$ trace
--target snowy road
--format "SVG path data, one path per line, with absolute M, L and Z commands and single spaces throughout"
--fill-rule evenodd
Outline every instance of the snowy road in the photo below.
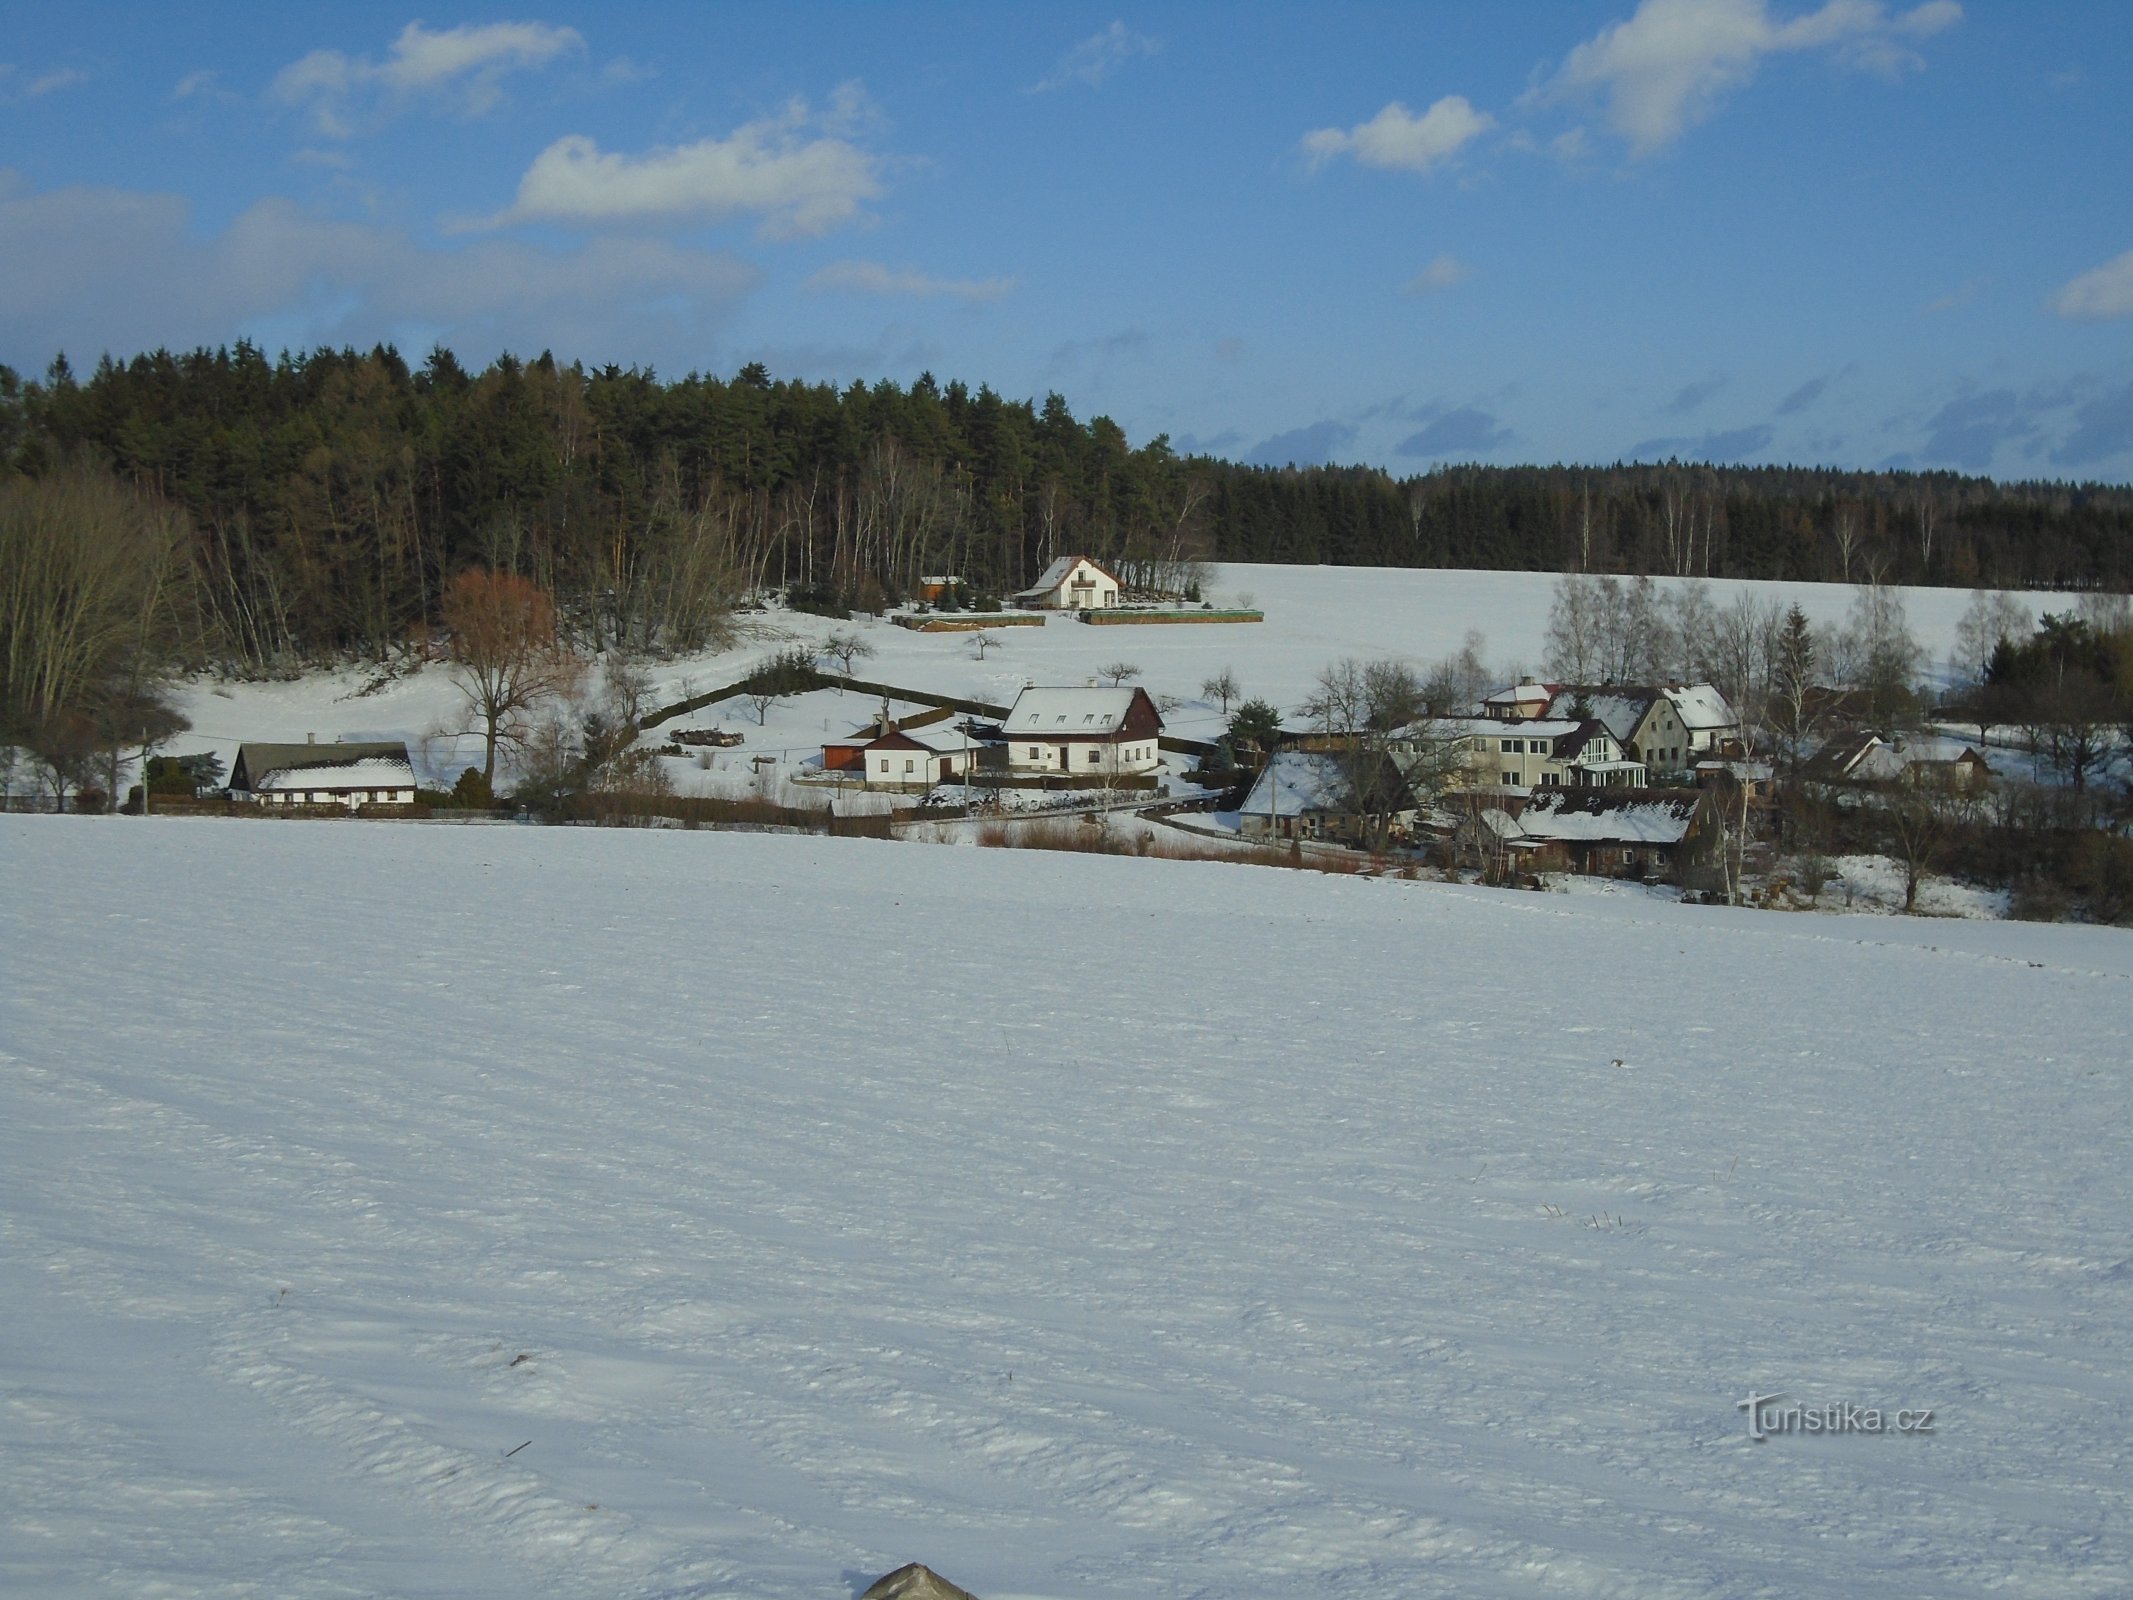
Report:
M 2133 938 L 2111 930 L 1798 917 L 1190 864 L 746 835 L 0 817 L 0 1591 L 44 1595 L 849 1595 L 908 1558 L 1001 1597 L 2118 1595 L 2133 1587 L 2133 1094 Z M 1936 1411 L 1930 1434 L 1750 1440 L 1735 1401 L 1749 1393 Z

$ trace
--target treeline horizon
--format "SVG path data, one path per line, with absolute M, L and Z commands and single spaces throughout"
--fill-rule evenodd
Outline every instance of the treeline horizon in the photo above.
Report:
M 1057 555 L 1090 554 L 1151 593 L 1188 590 L 1206 562 L 1273 562 L 2121 591 L 2133 581 L 2133 486 L 1993 479 L 1958 473 L 1666 462 L 1535 466 L 1447 465 L 1405 478 L 1365 466 L 1266 467 L 1177 453 L 1164 435 L 1136 448 L 1109 417 L 1077 418 L 1059 393 L 1021 402 L 926 373 L 910 385 L 779 381 L 754 363 L 729 378 L 500 356 L 476 373 L 440 346 L 415 367 L 390 346 L 269 356 L 242 343 L 101 362 L 83 378 L 61 356 L 37 379 L 0 367 L 0 480 L 100 471 L 178 518 L 175 640 L 195 662 L 266 671 L 351 652 L 384 657 L 435 624 L 451 578 L 473 566 L 523 575 L 549 592 L 576 641 L 596 650 L 686 651 L 716 639 L 735 602 L 777 590 L 818 608 L 880 609 L 942 573 L 996 597 L 1026 585 Z

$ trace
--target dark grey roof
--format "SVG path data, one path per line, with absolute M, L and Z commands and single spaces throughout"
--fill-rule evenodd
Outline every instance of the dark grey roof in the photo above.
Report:
M 287 769 L 347 765 L 362 760 L 384 758 L 412 764 L 405 741 L 365 741 L 326 743 L 290 743 L 242 742 L 232 767 L 229 787 L 248 792 L 274 772 Z

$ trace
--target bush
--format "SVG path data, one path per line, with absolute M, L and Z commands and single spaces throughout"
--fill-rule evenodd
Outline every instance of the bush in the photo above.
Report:
M 492 787 L 479 769 L 469 766 L 463 770 L 452 791 L 449 803 L 466 809 L 491 809 L 495 803 Z

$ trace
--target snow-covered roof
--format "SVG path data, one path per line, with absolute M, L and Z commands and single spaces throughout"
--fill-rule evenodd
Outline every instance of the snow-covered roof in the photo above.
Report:
M 412 766 L 405 741 L 392 740 L 289 743 L 250 741 L 241 743 L 231 769 L 231 787 L 242 792 L 256 792 L 266 787 L 274 773 L 299 769 L 341 769 L 369 759 L 385 759 Z M 331 785 L 314 780 L 311 787 L 326 787 Z M 297 785 L 283 784 L 286 789 Z
M 1485 705 L 1518 705 L 1550 700 L 1561 686 L 1531 681 L 1526 681 L 1486 695 L 1481 702 Z
M 261 792 L 312 790 L 411 789 L 416 785 L 411 765 L 407 760 L 372 756 L 350 762 L 279 768 L 254 779 L 255 789 Z
M 1867 780 L 1888 780 L 1900 778 L 1911 765 L 1952 764 L 1966 759 L 1981 760 L 1973 748 L 1959 739 L 1936 735 L 1900 735 L 1893 743 L 1873 738 L 1849 765 L 1850 776 Z
M 1022 690 L 1002 726 L 1009 736 L 1082 736 L 1107 734 L 1120 729 L 1139 691 L 1128 687 L 1029 687 Z
M 1583 724 L 1571 719 L 1546 717 L 1514 721 L 1485 717 L 1427 719 L 1398 731 L 1409 736 L 1443 738 L 1468 736 L 1490 738 L 1541 739 L 1566 738 L 1576 733 Z
M 1547 715 L 1551 718 L 1573 718 L 1581 701 L 1587 715 L 1601 722 L 1618 742 L 1627 743 L 1649 710 L 1655 696 L 1652 690 L 1629 687 L 1566 687 L 1559 691 L 1549 705 Z
M 1537 791 L 1517 819 L 1523 833 L 1530 838 L 1565 842 L 1675 844 L 1685 837 L 1701 799 L 1695 791 L 1627 791 L 1546 789 Z
M 1709 682 L 1682 686 L 1670 686 L 1661 691 L 1673 706 L 1684 727 L 1694 732 L 1738 727 L 1739 717 L 1721 692 Z
M 1340 758 L 1332 754 L 1282 749 L 1269 758 L 1241 809 L 1242 815 L 1292 817 L 1313 813 L 1345 813 L 1351 810 L 1350 787 Z
M 897 729 L 866 743 L 865 748 L 869 751 L 884 750 L 919 750 L 934 754 L 959 753 L 964 747 L 964 738 L 958 730 L 951 739 L 945 731 L 929 730 L 917 734 L 905 729 Z

